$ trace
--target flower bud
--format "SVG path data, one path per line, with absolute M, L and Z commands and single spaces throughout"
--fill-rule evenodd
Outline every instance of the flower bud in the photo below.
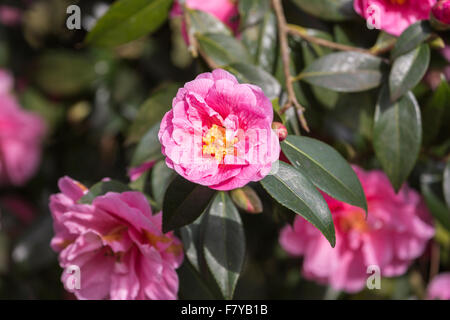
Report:
M 251 187 L 246 186 L 242 188 L 231 190 L 231 197 L 234 203 L 241 209 L 249 213 L 258 214 L 262 212 L 263 210 L 262 202 L 257 194 Z
M 450 30 L 450 0 L 439 0 L 433 7 L 431 11 L 431 14 L 430 21 L 434 29 L 442 31 L 449 30 Z
M 272 129 L 276 131 L 275 132 L 277 135 L 279 139 L 279 141 L 281 141 L 285 140 L 288 134 L 288 132 L 286 128 L 282 123 L 278 122 L 273 122 L 272 125 Z

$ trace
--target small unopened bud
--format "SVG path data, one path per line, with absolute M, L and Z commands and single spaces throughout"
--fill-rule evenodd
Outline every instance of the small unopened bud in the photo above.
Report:
M 433 7 L 431 11 L 431 13 L 430 22 L 434 29 L 442 31 L 449 30 L 450 30 L 450 0 L 439 0 Z
M 288 134 L 288 132 L 286 128 L 282 123 L 278 122 L 273 122 L 272 125 L 272 129 L 276 131 L 275 132 L 277 135 L 280 141 L 281 141 L 285 140 Z
M 245 187 L 237 189 L 231 191 L 231 197 L 234 203 L 241 209 L 249 213 L 258 214 L 262 212 L 263 210 L 262 202 L 257 194 L 251 187 L 245 186 Z

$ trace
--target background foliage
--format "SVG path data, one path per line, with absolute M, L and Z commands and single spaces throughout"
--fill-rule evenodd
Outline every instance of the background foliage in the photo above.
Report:
M 18 27 L 0 26 L 0 66 L 13 71 L 17 82 L 17 93 L 23 106 L 42 115 L 50 127 L 40 171 L 24 188 L 1 188 L 0 271 L 0 298 L 70 298 L 59 281 L 61 271 L 48 244 L 53 234 L 48 204 L 48 195 L 57 192 L 56 180 L 66 174 L 93 188 L 82 200 L 89 203 L 93 196 L 112 190 L 121 191 L 130 188 L 145 191 L 154 209 L 163 209 L 165 230 L 176 229 L 185 244 L 186 259 L 180 270 L 180 298 L 238 298 L 257 299 L 340 298 L 344 299 L 424 297 L 424 291 L 438 254 L 441 271 L 450 269 L 450 87 L 444 76 L 434 91 L 423 79 L 427 71 L 444 69 L 446 62 L 437 49 L 449 34 L 433 32 L 428 22 L 413 24 L 398 40 L 382 32 L 367 29 L 364 21 L 356 17 L 347 0 L 283 1 L 289 29 L 289 57 L 295 98 L 306 110 L 305 115 L 310 131 L 307 138 L 294 108 L 280 112 L 289 98 L 281 54 L 278 20 L 269 0 L 239 0 L 240 18 L 238 38 L 223 23 L 203 12 L 188 9 L 190 48 L 183 42 L 180 19 L 169 19 L 170 0 L 117 0 L 102 18 L 96 22 L 103 7 L 113 2 L 50 0 L 26 3 L 6 2 L 23 8 L 26 17 Z M 432 245 L 404 276 L 382 280 L 382 290 L 366 291 L 353 295 L 339 293 L 301 278 L 298 259 L 289 258 L 278 245 L 278 230 L 293 219 L 295 211 L 316 225 L 333 245 L 335 240 L 331 213 L 316 187 L 336 198 L 368 210 L 359 182 L 347 162 L 370 168 L 383 168 L 396 190 L 406 181 L 422 193 L 436 221 L 437 233 Z M 282 144 L 282 150 L 293 166 L 281 163 L 278 173 L 239 191 L 217 193 L 177 177 L 165 166 L 156 135 L 163 115 L 171 106 L 171 101 L 179 86 L 213 67 L 222 67 L 236 75 L 240 81 L 259 85 L 273 102 L 277 120 L 285 123 L 290 135 Z M 1 199 L 8 196 L 20 197 L 34 209 L 33 221 L 22 221 Z M 83 29 L 71 31 L 65 27 L 67 6 L 74 3 L 81 7 Z M 149 161 L 156 161 L 155 167 L 127 187 L 127 170 Z M 369 49 L 341 51 L 320 44 L 317 39 L 352 47 Z M 245 211 L 246 200 L 253 204 L 252 214 Z M 96 184 L 104 177 L 111 177 L 112 182 Z M 287 177 L 293 177 L 297 183 L 286 185 Z

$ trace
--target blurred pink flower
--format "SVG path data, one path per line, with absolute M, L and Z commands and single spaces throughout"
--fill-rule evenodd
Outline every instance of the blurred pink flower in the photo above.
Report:
M 357 13 L 365 19 L 369 19 L 376 16 L 375 12 L 379 12 L 379 24 L 381 29 L 393 35 L 398 36 L 410 25 L 420 20 L 425 20 L 429 18 L 432 6 L 436 3 L 436 0 L 354 0 L 354 8 Z
M 207 0 L 209 1 L 201 0 L 185 0 L 185 3 L 188 8 L 206 12 L 214 16 L 228 26 L 235 33 L 237 33 L 239 25 L 238 11 L 237 4 L 237 0 Z M 178 0 L 176 0 L 172 8 L 171 13 L 171 18 L 183 16 L 183 9 Z M 186 25 L 183 21 L 182 30 L 183 36 L 187 44 L 189 44 L 189 38 L 187 34 Z
M 32 206 L 33 205 L 21 197 L 16 195 L 6 195 L 0 197 L 0 202 L 1 206 L 5 208 L 5 209 L 18 217 L 22 223 L 28 224 L 32 222 L 36 216 L 36 209 Z
M 450 1 L 448 0 L 441 0 L 433 6 L 432 11 L 433 16 L 439 21 L 444 24 L 450 24 Z
M 218 190 L 229 190 L 241 187 L 252 181 L 259 181 L 270 172 L 272 163 L 278 159 L 280 151 L 280 147 L 277 135 L 271 129 L 273 117 L 273 109 L 270 101 L 259 87 L 248 84 L 239 84 L 235 77 L 222 69 L 217 69 L 210 73 L 202 73 L 194 80 L 185 84 L 178 92 L 172 103 L 173 108 L 164 117 L 161 123 L 159 134 L 163 154 L 167 156 L 166 161 L 167 165 L 188 180 Z
M 0 5 L 0 24 L 2 24 L 9 27 L 18 25 L 21 21 L 22 17 L 22 11 L 18 8 L 6 5 Z
M 130 168 L 128 171 L 128 176 L 129 176 L 131 181 L 133 182 L 139 179 L 146 171 L 151 169 L 154 166 L 155 162 L 155 161 L 148 161 L 150 162 L 146 162 L 141 165 L 137 167 Z
M 65 269 L 62 276 L 62 281 L 68 291 L 73 291 L 78 299 L 177 299 L 178 277 L 175 269 L 182 265 L 183 253 L 181 242 L 171 232 L 162 234 L 162 213 L 152 215 L 151 209 L 145 196 L 139 192 L 109 193 L 95 198 L 91 204 L 81 204 L 76 202 L 89 190 L 81 184 L 65 176 L 58 181 L 61 192 L 50 197 L 50 207 L 54 222 L 55 235 L 51 242 L 52 248 L 59 253 L 60 266 Z M 80 267 L 81 288 L 72 290 L 68 282 L 70 275 L 65 271 L 72 266 Z
M 450 300 L 450 272 L 446 272 L 448 273 L 442 273 L 433 278 L 433 279 L 429 285 L 427 291 L 427 298 L 431 300 L 437 299 L 442 300 Z
M 23 185 L 36 171 L 40 161 L 41 153 L 41 143 L 46 131 L 45 123 L 39 116 L 20 108 L 15 98 L 10 92 L 13 82 L 12 77 L 6 72 L 0 69 L 0 185 L 10 184 L 18 186 Z
M 428 241 L 434 234 L 434 229 L 430 222 L 431 218 L 419 194 L 405 185 L 396 195 L 388 179 L 384 173 L 377 170 L 366 172 L 358 167 L 354 167 L 364 189 L 368 205 L 368 217 L 366 221 L 364 210 L 336 200 L 324 194 L 332 214 L 336 232 L 336 247 L 333 249 L 322 234 L 311 224 L 300 217 L 296 218 L 293 227 L 287 225 L 280 233 L 280 244 L 291 255 L 304 256 L 303 269 L 303 274 L 306 278 L 330 285 L 335 289 L 352 293 L 363 289 L 369 276 L 366 272 L 369 265 L 378 265 L 382 276 L 392 277 L 405 273 L 412 261 L 422 255 Z

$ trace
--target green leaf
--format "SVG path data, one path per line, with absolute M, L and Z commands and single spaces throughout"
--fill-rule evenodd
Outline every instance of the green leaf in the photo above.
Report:
M 217 64 L 221 66 L 237 62 L 247 63 L 251 63 L 249 54 L 243 44 L 234 37 L 222 34 L 204 33 L 206 34 L 195 34 L 199 45 L 203 52 Z
M 227 26 L 214 16 L 210 14 L 203 11 L 188 9 L 187 13 L 190 20 L 190 30 L 189 30 L 192 35 L 199 34 L 204 34 L 208 33 L 221 34 L 232 36 L 233 35 L 231 31 Z
M 96 77 L 93 62 L 90 58 L 85 55 L 62 50 L 47 52 L 38 58 L 34 72 L 34 80 L 38 86 L 46 93 L 53 96 L 62 97 L 70 97 L 84 92 L 91 86 Z
M 167 188 L 175 174 L 173 170 L 167 167 L 164 159 L 155 164 L 152 171 L 151 181 L 152 191 L 153 197 L 160 207 L 162 207 L 165 192 L 166 192 Z
M 241 29 L 245 29 L 261 22 L 266 14 L 270 9 L 270 0 L 240 0 L 238 2 L 238 6 L 241 28 Z
M 165 194 L 163 204 L 163 229 L 164 233 L 182 227 L 191 223 L 194 221 L 205 211 L 214 195 L 216 191 L 207 187 L 189 182 L 180 176 L 176 176 L 175 178 L 170 184 Z
M 109 192 L 115 192 L 120 193 L 132 190 L 126 185 L 120 182 L 113 180 L 108 181 L 102 181 L 97 183 L 90 188 L 89 189 L 88 193 L 83 196 L 78 202 L 84 204 L 91 204 L 96 197 L 104 195 Z
M 150 128 L 138 144 L 132 158 L 131 163 L 131 167 L 137 167 L 141 165 L 146 162 L 160 160 L 158 159 L 162 158 L 161 147 L 158 137 L 159 128 L 161 127 L 159 122 Z
M 105 47 L 111 47 L 120 45 L 142 37 L 158 29 L 164 23 L 167 18 L 172 2 L 171 0 L 121 0 L 115 2 L 105 14 L 99 19 L 94 27 L 87 36 L 86 43 Z
M 176 269 L 179 277 L 179 297 L 184 300 L 211 300 L 216 299 L 214 295 L 210 290 L 205 282 L 200 275 L 189 262 L 190 261 L 185 261 L 180 268 Z
M 446 166 L 444 170 L 443 177 L 443 191 L 445 200 L 448 208 L 450 209 L 450 161 L 448 161 Z
M 240 216 L 238 211 L 229 197 L 225 192 L 219 192 L 216 196 L 209 210 L 207 230 L 205 230 L 204 247 L 204 254 L 206 262 L 222 293 L 225 299 L 232 299 L 236 285 L 244 263 L 246 246 L 245 241 L 245 236 Z
M 326 202 L 320 193 L 307 177 L 299 171 L 286 163 L 278 161 L 279 168 L 276 174 L 266 176 L 261 182 L 262 185 L 273 198 L 281 204 L 291 210 L 300 215 L 319 229 L 324 235 L 333 247 L 335 246 L 335 233 L 333 221 L 330 211 Z
M 376 109 L 373 134 L 373 143 L 376 155 L 396 191 L 398 191 L 403 183 L 410 173 L 416 162 L 420 149 L 422 137 L 422 133 L 421 118 L 419 106 L 413 94 L 409 92 L 399 100 L 395 102 L 391 102 L 388 90 L 385 86 L 381 92 Z
M 422 43 L 429 39 L 432 33 L 431 27 L 428 21 L 423 20 L 415 23 L 408 27 L 400 36 L 397 41 L 395 46 L 391 53 L 391 60 L 394 60 L 400 56 L 405 54 L 409 52 L 417 47 Z
M 444 121 L 446 108 L 450 105 L 450 86 L 445 77 L 445 75 L 441 74 L 441 82 L 427 102 L 423 111 L 423 120 L 424 142 L 426 144 L 432 143 L 439 133 Z
M 277 22 L 275 14 L 272 11 L 269 10 L 262 16 L 262 20 L 257 24 L 245 29 L 241 35 L 243 44 L 247 47 L 248 51 L 252 55 L 254 64 L 261 67 L 266 71 L 270 73 L 274 71 L 278 51 Z
M 322 19 L 332 21 L 344 21 L 356 17 L 353 8 L 353 0 L 292 0 L 293 2 L 303 10 L 308 13 Z
M 397 57 L 393 64 L 389 79 L 390 90 L 392 99 L 396 100 L 408 91 L 414 88 L 421 80 L 427 71 L 430 61 L 430 47 L 426 44 L 422 44 L 422 45 L 411 51 L 401 56 Z
M 161 120 L 165 113 L 171 109 L 172 101 L 176 94 L 180 85 L 175 83 L 169 83 L 171 84 L 166 84 L 156 90 L 143 104 L 140 108 L 133 123 L 128 131 L 127 144 L 138 142 L 150 128 Z
M 241 63 L 233 63 L 233 64 L 226 66 L 225 69 L 234 74 L 238 79 L 242 83 L 249 83 L 254 84 L 260 87 L 264 92 L 267 97 L 271 100 L 276 98 L 279 96 L 281 89 L 279 82 L 270 74 L 265 71 L 261 68 L 249 64 Z
M 324 143 L 317 140 L 306 137 L 292 136 L 288 136 L 286 140 L 282 142 L 281 146 L 284 153 L 291 163 L 296 168 L 314 184 L 315 186 L 336 199 L 359 207 L 363 209 L 367 212 L 367 205 L 365 195 L 357 175 L 348 163 L 336 150 Z
M 308 83 L 333 90 L 340 92 L 354 92 L 365 91 L 376 87 L 380 85 L 382 78 L 382 70 L 383 63 L 381 59 L 367 54 L 352 52 L 340 52 L 327 55 L 315 61 L 311 64 L 300 74 L 300 78 Z
M 430 180 L 430 175 L 423 175 L 421 178 L 421 191 L 426 203 L 428 208 L 435 219 L 441 223 L 443 227 L 450 231 L 450 212 L 449 208 L 445 205 L 433 191 L 431 187 L 433 181 L 432 177 Z

